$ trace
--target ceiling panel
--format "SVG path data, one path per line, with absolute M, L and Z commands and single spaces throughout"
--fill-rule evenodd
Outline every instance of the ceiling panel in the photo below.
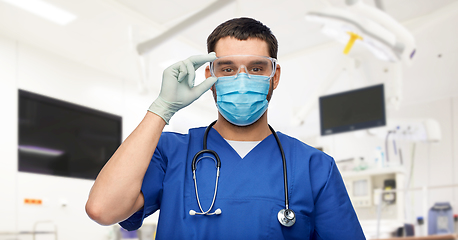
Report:
M 197 11 L 207 5 L 213 2 L 213 0 L 194 0 L 190 1 L 174 0 L 161 1 L 141 0 L 115 0 L 125 6 L 143 15 L 160 24 L 165 25 L 169 25 L 170 23 L 182 18 L 190 13 Z
M 0 34 L 6 35 L 25 43 L 33 45 L 81 63 L 101 70 L 116 76 L 135 81 L 139 80 L 138 67 L 134 60 L 135 56 L 129 36 L 129 28 L 134 28 L 134 44 L 154 37 L 211 3 L 214 0 L 176 0 L 162 1 L 140 0 L 45 0 L 77 15 L 77 20 L 66 26 L 60 26 L 0 1 Z M 304 16 L 308 11 L 319 9 L 327 5 L 345 7 L 345 0 L 287 0 L 283 1 L 271 0 L 237 0 L 210 14 L 171 39 L 151 52 L 152 56 L 151 64 L 158 64 L 183 58 L 188 53 L 206 53 L 206 38 L 215 27 L 222 22 L 235 17 L 248 16 L 258 19 L 270 27 L 279 40 L 279 57 L 292 56 L 296 54 L 331 41 L 319 31 L 320 25 L 305 21 Z M 453 2 L 455 0 L 383 0 L 383 5 L 387 13 L 401 21 L 419 17 Z M 363 0 L 368 4 L 374 6 L 374 0 Z
M 455 0 L 404 0 L 401 1 L 397 0 L 384 0 L 383 4 L 385 11 L 397 20 L 403 22 L 416 18 L 423 16 L 443 7 L 445 7 L 449 4 L 457 1 Z

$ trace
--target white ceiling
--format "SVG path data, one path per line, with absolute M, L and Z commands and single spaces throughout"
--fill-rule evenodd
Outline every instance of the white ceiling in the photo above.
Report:
M 134 42 L 137 43 L 156 36 L 213 2 L 215 0 L 171 0 L 165 1 L 147 0 L 45 0 L 78 16 L 75 21 L 65 26 L 61 26 L 0 1 L 0 33 L 9 36 L 22 42 L 36 46 L 78 62 L 131 81 L 138 81 L 139 74 L 129 36 L 129 28 L 133 29 Z M 270 27 L 279 40 L 279 58 L 331 41 L 318 31 L 320 26 L 305 21 L 304 16 L 306 12 L 330 5 L 341 7 L 345 6 L 344 0 L 242 0 L 236 0 L 228 4 L 223 8 L 205 17 L 176 36 L 170 41 L 161 45 L 151 52 L 153 64 L 158 65 L 178 59 L 186 58 L 189 54 L 206 52 L 206 37 L 218 24 L 233 17 L 248 16 L 258 19 Z M 398 20 L 404 22 L 422 16 L 445 6 L 455 0 L 381 0 L 384 10 Z M 373 0 L 365 0 L 367 4 L 374 5 Z M 180 45 L 179 52 L 176 45 Z

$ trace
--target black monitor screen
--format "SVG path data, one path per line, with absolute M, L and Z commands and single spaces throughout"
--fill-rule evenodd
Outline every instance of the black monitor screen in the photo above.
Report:
M 95 179 L 98 173 L 120 144 L 122 140 L 122 117 L 51 98 L 25 91 L 19 89 L 19 127 L 18 150 L 18 171 L 86 179 Z
M 339 93 L 320 97 L 319 102 L 321 130 L 321 135 L 326 135 L 343 132 L 356 130 L 386 125 L 385 107 L 384 98 L 384 88 L 383 84 L 373 86 Z

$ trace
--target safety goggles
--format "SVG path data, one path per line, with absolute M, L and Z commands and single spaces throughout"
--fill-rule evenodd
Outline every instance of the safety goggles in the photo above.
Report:
M 274 76 L 276 68 L 276 59 L 264 56 L 248 55 L 227 55 L 229 56 L 218 57 L 217 59 L 210 63 L 210 69 L 212 76 L 217 77 L 235 76 L 243 71 L 249 75 L 256 75 L 272 77 Z

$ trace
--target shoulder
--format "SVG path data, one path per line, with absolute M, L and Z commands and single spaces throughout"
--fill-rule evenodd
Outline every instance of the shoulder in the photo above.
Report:
M 199 135 L 205 131 L 205 127 L 200 127 L 196 128 L 193 128 L 189 129 L 187 133 L 169 132 L 162 132 L 161 136 L 161 140 L 172 141 L 182 141 L 182 140 L 190 137 L 194 137 Z
M 305 175 L 310 176 L 313 181 L 319 185 L 324 185 L 327 179 L 336 167 L 334 159 L 330 156 L 322 151 L 315 148 L 293 137 L 280 133 L 278 133 L 279 137 L 284 149 L 286 155 L 289 156 L 293 168 L 297 171 L 298 175 L 305 176 Z
M 278 132 L 278 135 L 282 144 L 285 149 L 289 149 L 294 151 L 301 156 L 307 156 L 313 159 L 320 159 L 320 161 L 324 161 L 327 163 L 333 163 L 334 159 L 330 156 L 322 151 L 303 142 L 291 136 Z
M 159 141 L 159 144 L 167 144 L 167 145 L 171 143 L 176 144 L 180 144 L 180 143 L 184 144 L 188 144 L 190 139 L 193 138 L 200 137 L 198 136 L 203 136 L 204 130 L 205 132 L 206 127 L 199 127 L 197 128 L 192 128 L 188 130 L 188 133 L 168 132 L 162 132 L 161 137 Z
M 186 155 L 189 149 L 200 142 L 202 142 L 203 133 L 205 130 L 205 126 L 200 128 L 189 129 L 188 133 L 168 132 L 162 132 L 158 143 L 152 158 L 152 162 L 157 161 L 161 163 L 163 169 L 168 164 L 170 159 L 186 159 Z
M 325 188 L 327 186 L 335 191 L 340 191 L 341 189 L 345 189 L 339 172 L 333 158 L 327 154 L 295 138 L 282 134 L 278 134 L 285 150 L 285 154 L 290 157 L 290 164 L 293 177 L 293 182 L 298 186 L 302 184 L 311 184 L 307 187 L 311 188 L 312 194 L 314 200 L 318 199 Z M 298 179 L 294 179 L 295 176 Z

